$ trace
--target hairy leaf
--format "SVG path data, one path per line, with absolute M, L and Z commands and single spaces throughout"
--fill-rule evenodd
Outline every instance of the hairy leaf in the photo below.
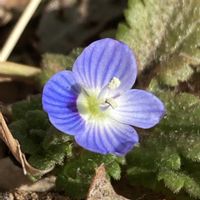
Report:
M 139 73 L 148 67 L 153 67 L 157 66 L 158 74 L 161 73 L 159 77 L 165 85 L 176 86 L 178 82 L 188 80 L 193 72 L 191 65 L 198 65 L 200 62 L 200 51 L 199 47 L 200 43 L 200 1 L 192 0 L 167 0 L 163 1 L 157 0 L 128 0 L 128 7 L 125 13 L 126 23 L 119 24 L 117 35 L 117 39 L 121 40 L 128 44 L 133 50 L 138 60 L 139 68 Z
M 119 165 L 118 164 L 123 163 L 123 159 L 112 155 L 101 155 L 86 151 L 84 151 L 77 157 L 79 158 L 75 157 L 66 162 L 59 172 L 57 180 L 57 187 L 58 187 L 62 190 L 63 190 L 70 196 L 77 199 L 80 199 L 86 196 L 90 184 L 93 176 L 94 176 L 96 168 L 103 163 L 105 165 L 108 175 L 116 179 L 120 179 L 121 169 Z
M 40 76 L 40 79 L 41 85 L 44 85 L 49 78 L 57 72 L 65 69 L 70 70 L 71 70 L 72 67 L 75 60 L 82 51 L 82 49 L 81 48 L 77 48 L 73 50 L 72 51 L 68 56 L 67 56 L 59 54 L 55 54 L 47 53 L 43 55 L 43 62 L 42 64 L 43 68 L 42 72 Z
M 167 187 L 175 193 L 177 193 L 183 188 L 185 180 L 183 176 L 182 175 L 175 172 L 176 171 L 171 171 L 163 170 L 158 173 L 158 181 L 163 180 L 166 187 Z
M 156 81 L 152 81 L 149 87 L 151 91 L 155 93 L 164 103 L 166 107 L 166 115 L 159 125 L 153 129 L 147 131 L 149 135 L 144 135 L 140 146 L 129 154 L 127 158 L 128 169 L 127 172 L 130 182 L 141 182 L 146 186 L 153 188 L 149 183 L 149 176 L 158 177 L 157 181 L 163 180 L 166 187 L 173 191 L 175 193 L 179 192 L 182 188 L 191 196 L 200 198 L 199 192 L 200 176 L 199 170 L 200 166 L 200 123 L 200 99 L 192 94 L 184 93 L 176 93 L 172 91 L 162 90 L 159 86 Z M 191 183 L 193 186 L 190 187 Z

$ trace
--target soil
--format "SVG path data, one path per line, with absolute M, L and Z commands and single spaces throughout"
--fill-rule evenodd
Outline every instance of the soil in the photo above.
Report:
M 17 191 L 13 191 L 2 193 L 0 193 L 0 200 L 70 200 L 69 198 L 61 195 L 57 193 L 47 192 L 40 193 L 38 192 L 31 192 L 21 191 L 15 190 Z

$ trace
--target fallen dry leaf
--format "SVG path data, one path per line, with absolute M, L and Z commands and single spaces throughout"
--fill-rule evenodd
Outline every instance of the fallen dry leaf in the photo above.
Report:
M 95 177 L 93 179 L 92 183 L 90 187 L 89 192 L 87 199 L 88 200 L 128 200 L 128 199 L 117 194 L 115 192 L 110 182 L 107 178 L 106 175 L 106 171 L 104 165 L 102 164 L 101 166 L 97 168 Z
M 0 189 L 3 190 L 11 190 L 22 185 L 27 185 L 32 183 L 32 182 L 28 177 L 24 175 L 22 169 L 16 165 L 12 161 L 9 157 L 4 157 L 6 158 L 0 159 L 0 179 Z
M 56 177 L 52 175 L 47 177 L 46 177 L 36 182 L 31 184 L 26 184 L 22 185 L 17 189 L 21 191 L 34 192 L 44 192 L 49 191 L 55 187 L 55 185 Z
M 0 137 L 5 143 L 7 145 L 9 149 L 12 153 L 14 157 L 15 157 L 17 161 L 21 163 L 24 174 L 30 173 L 31 175 L 40 176 L 47 173 L 53 169 L 44 170 L 40 170 L 33 167 L 27 161 L 25 156 L 21 150 L 19 142 L 13 137 L 5 121 L 1 112 L 0 113 Z

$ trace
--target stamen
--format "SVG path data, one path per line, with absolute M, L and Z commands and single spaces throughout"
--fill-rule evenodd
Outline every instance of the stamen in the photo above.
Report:
M 118 88 L 120 86 L 121 82 L 117 77 L 113 77 L 111 81 L 109 82 L 108 87 L 108 88 L 113 90 L 114 89 Z
M 113 98 L 109 98 L 108 100 L 107 98 L 105 102 L 107 103 L 114 109 L 118 107 L 117 103 Z

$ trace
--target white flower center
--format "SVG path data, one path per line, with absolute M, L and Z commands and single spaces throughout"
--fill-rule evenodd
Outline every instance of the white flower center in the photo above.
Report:
M 113 98 L 108 98 L 108 100 L 107 98 L 105 102 L 109 104 L 113 109 L 117 108 L 118 105 L 117 104 L 116 100 Z
M 101 92 L 97 91 L 93 91 L 82 89 L 82 91 L 78 97 L 77 100 L 77 107 L 80 114 L 85 120 L 101 120 L 106 118 L 109 116 L 113 109 L 116 109 L 118 105 L 117 104 L 116 99 L 112 97 L 112 91 L 110 90 L 113 90 L 119 87 L 121 82 L 120 81 L 118 78 L 114 77 L 113 77 L 111 81 L 108 84 Z M 107 94 L 102 95 L 98 95 L 103 91 L 107 91 Z

